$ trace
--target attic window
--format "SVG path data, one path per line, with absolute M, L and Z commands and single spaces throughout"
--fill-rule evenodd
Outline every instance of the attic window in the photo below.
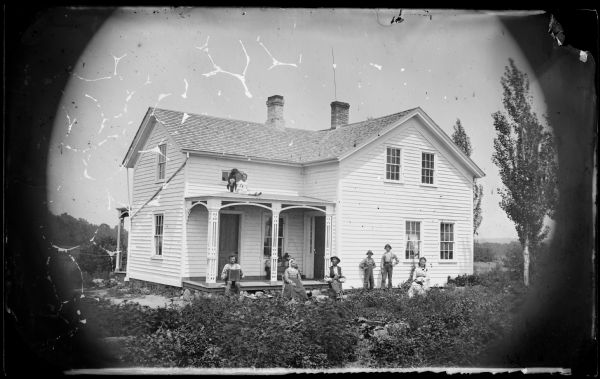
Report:
M 160 153 L 158 156 L 157 169 L 157 179 L 160 180 L 164 180 L 165 178 L 166 166 L 166 144 L 162 144 L 158 146 Z
M 423 184 L 434 184 L 434 168 L 435 156 L 433 153 L 429 153 L 423 152 L 422 155 L 422 166 L 421 179 Z
M 401 149 L 392 147 L 387 147 L 386 154 L 386 169 L 385 167 L 386 175 L 386 180 L 400 181 L 401 163 Z

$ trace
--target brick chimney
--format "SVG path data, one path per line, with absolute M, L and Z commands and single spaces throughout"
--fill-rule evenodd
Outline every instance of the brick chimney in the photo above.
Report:
M 283 96 L 279 95 L 273 95 L 268 98 L 266 102 L 267 108 L 267 120 L 265 124 L 276 128 L 284 128 L 285 124 L 283 116 L 283 111 L 284 101 Z
M 349 109 L 350 105 L 347 103 L 337 101 L 331 102 L 331 129 L 335 129 L 344 125 L 348 124 L 349 113 Z

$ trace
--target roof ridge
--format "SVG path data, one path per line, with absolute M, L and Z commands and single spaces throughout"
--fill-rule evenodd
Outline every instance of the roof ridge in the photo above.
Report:
M 232 118 L 222 117 L 205 114 L 195 113 L 162 108 L 150 107 L 150 109 L 158 110 L 162 111 L 171 112 L 183 113 L 187 114 L 191 116 L 195 116 L 208 118 L 220 120 L 230 121 L 234 121 L 251 124 L 265 126 L 267 126 L 263 123 L 259 123 L 252 121 L 236 119 Z
M 283 127 L 284 130 L 307 132 L 324 132 L 336 130 L 344 128 L 351 126 L 355 126 L 363 123 L 370 122 L 375 122 L 388 117 L 406 114 L 407 113 L 418 108 L 419 107 L 415 107 L 402 111 L 377 117 L 347 124 L 341 126 L 341 127 L 334 129 L 329 128 L 325 129 L 318 129 L 314 130 L 310 129 Z M 252 121 L 243 120 L 231 118 L 221 117 L 196 113 L 186 112 L 155 107 L 150 107 L 151 109 L 169 112 L 173 112 L 184 113 L 195 116 L 202 117 L 219 120 L 233 121 L 245 123 L 254 125 L 258 126 L 269 127 L 264 123 L 260 123 Z

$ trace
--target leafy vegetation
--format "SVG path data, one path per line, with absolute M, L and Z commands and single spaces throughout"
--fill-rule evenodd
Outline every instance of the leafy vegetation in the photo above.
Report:
M 477 184 L 474 179 L 473 186 L 473 234 L 478 235 L 478 229 L 481 224 L 483 218 L 481 206 L 483 195 L 483 187 L 481 184 Z M 452 140 L 466 155 L 470 157 L 472 152 L 472 146 L 469 138 L 459 118 L 457 120 L 453 128 Z
M 396 288 L 389 291 L 347 290 L 348 298 L 340 302 L 331 301 L 300 303 L 289 303 L 279 296 L 255 300 L 215 296 L 199 296 L 183 307 L 172 306 L 154 309 L 131 303 L 114 305 L 104 299 L 83 298 L 82 311 L 87 319 L 87 327 L 99 337 L 122 337 L 114 350 L 122 365 L 132 366 L 195 367 L 258 367 L 318 368 L 355 366 L 366 367 L 399 367 L 445 365 L 475 365 L 483 351 L 509 332 L 515 323 L 515 315 L 526 292 L 520 281 L 511 280 L 510 272 L 494 270 L 484 275 L 454 278 L 454 283 L 443 289 L 431 289 L 426 297 L 407 298 L 406 289 Z M 460 289 L 461 280 L 466 286 Z
M 529 92 L 529 81 L 527 75 L 519 70 L 511 58 L 500 81 L 503 89 L 503 103 L 506 113 L 498 111 L 492 114 L 493 122 L 497 134 L 494 140 L 493 162 L 498 166 L 501 179 L 505 187 L 498 192 L 501 198 L 500 206 L 514 223 L 523 251 L 523 278 L 525 285 L 529 285 L 529 272 L 530 250 L 534 252 L 547 235 L 550 229 L 543 224 L 546 216 L 553 217 L 558 200 L 557 171 L 557 157 L 554 138 L 549 129 L 541 124 L 532 108 L 532 98 Z
M 113 271 L 115 263 L 115 257 L 111 257 L 106 251 L 117 251 L 117 226 L 111 227 L 106 224 L 97 225 L 91 224 L 86 220 L 81 218 L 77 219 L 64 212 L 60 215 L 48 214 L 48 225 L 50 241 L 55 245 L 64 248 L 78 247 L 70 251 L 83 273 L 84 277 L 84 285 L 89 286 L 93 278 L 107 278 L 109 272 Z M 122 259 L 126 261 L 127 239 L 127 233 L 126 229 L 121 229 L 120 240 L 120 248 L 123 252 Z M 73 270 L 71 261 L 68 259 L 63 262 L 64 269 L 69 271 Z M 122 267 L 126 263 L 122 261 Z

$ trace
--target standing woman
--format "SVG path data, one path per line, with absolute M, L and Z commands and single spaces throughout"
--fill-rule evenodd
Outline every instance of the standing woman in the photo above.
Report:
M 335 296 L 336 300 L 341 300 L 343 294 L 342 283 L 345 282 L 345 278 L 342 273 L 341 267 L 339 266 L 340 260 L 336 255 L 330 258 L 332 265 L 330 268 L 330 272 L 329 277 L 325 279 L 329 284 L 330 288 L 330 292 L 332 292 L 332 297 Z
M 412 278 L 412 282 L 407 295 L 411 298 L 416 294 L 421 295 L 425 295 L 427 290 L 429 289 L 429 285 L 430 279 L 428 270 L 426 266 L 427 261 L 425 257 L 420 257 L 418 267 L 413 271 Z
M 288 299 L 296 299 L 304 301 L 309 300 L 307 295 L 304 287 L 301 281 L 301 275 L 298 269 L 298 265 L 293 258 L 289 260 L 289 267 L 284 271 L 283 278 L 283 296 Z

